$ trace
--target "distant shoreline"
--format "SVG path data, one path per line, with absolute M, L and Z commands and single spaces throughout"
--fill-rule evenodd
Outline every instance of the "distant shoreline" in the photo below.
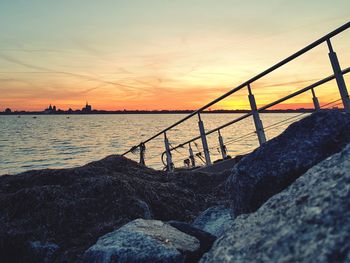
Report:
M 102 114 L 189 114 L 195 111 L 191 110 L 159 110 L 154 111 L 140 110 L 128 110 L 114 111 L 94 110 L 90 112 L 83 112 L 78 110 L 76 111 L 59 111 L 52 113 L 47 113 L 42 111 L 38 112 L 34 111 L 16 111 L 9 113 L 4 112 L 0 112 L 0 115 L 88 115 L 95 114 L 93 115 Z M 306 109 L 302 108 L 300 109 L 289 109 L 283 110 L 285 109 L 268 110 L 260 111 L 263 113 L 306 113 L 311 112 L 309 113 L 316 111 L 313 109 Z M 201 112 L 203 114 L 213 114 L 236 113 L 249 113 L 251 110 L 213 110 L 209 111 L 205 111 Z

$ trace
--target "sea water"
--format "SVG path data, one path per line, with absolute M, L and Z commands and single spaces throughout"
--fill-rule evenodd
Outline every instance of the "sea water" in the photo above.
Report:
M 14 115 L 0 115 L 0 174 L 14 174 L 28 170 L 48 168 L 63 168 L 79 166 L 105 157 L 112 154 L 122 154 L 132 147 L 147 139 L 185 116 L 184 114 L 101 114 L 97 115 L 24 115 L 19 116 Z M 250 117 L 221 130 L 228 152 L 232 157 L 252 151 L 259 146 L 252 117 Z M 298 113 L 266 113 L 260 115 L 266 131 L 266 139 L 271 139 L 279 134 L 288 126 L 290 121 L 300 118 Z M 196 116 L 167 132 L 167 136 L 172 147 L 199 135 L 198 119 Z M 164 136 L 160 136 L 146 144 L 145 160 L 147 165 L 156 169 L 162 169 L 161 154 L 164 150 Z M 212 114 L 202 114 L 202 118 L 206 131 L 213 129 L 244 114 L 229 113 L 221 114 Z M 218 140 L 218 134 L 215 132 L 207 136 L 212 161 L 221 157 Z M 188 145 L 173 152 L 174 163 L 177 168 L 183 166 L 184 159 L 188 158 Z M 194 153 L 202 152 L 201 141 L 197 140 L 192 146 Z M 139 161 L 139 152 L 129 153 L 126 157 Z M 196 158 L 197 164 L 204 164 L 200 158 Z M 278 125 L 270 126 L 277 123 Z

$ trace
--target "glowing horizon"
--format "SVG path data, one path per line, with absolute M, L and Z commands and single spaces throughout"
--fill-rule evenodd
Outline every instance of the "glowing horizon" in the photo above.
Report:
M 50 104 L 62 109 L 81 109 L 87 100 L 96 110 L 191 110 L 200 107 L 337 27 L 347 22 L 350 2 L 341 0 L 336 4 L 323 1 L 280 1 L 276 0 L 247 2 L 223 0 L 215 2 L 209 0 L 165 2 L 158 0 L 149 1 L 141 0 L 136 4 L 119 1 L 107 1 L 102 5 L 92 1 L 61 1 L 57 3 L 43 3 L 39 0 L 0 3 L 1 30 L 0 45 L 0 112 L 9 107 L 13 110 L 41 111 Z M 261 106 L 332 74 L 326 46 L 322 45 L 299 59 L 251 85 L 258 103 Z M 350 39 L 349 30 L 332 41 L 343 68 L 349 66 L 350 51 L 347 47 Z M 249 107 L 245 89 L 218 104 L 211 109 L 244 109 Z M 337 99 L 339 95 L 334 81 L 315 89 L 322 104 Z M 304 94 L 275 108 L 287 108 L 312 107 L 311 94 Z M 350 77 L 346 76 L 347 84 Z

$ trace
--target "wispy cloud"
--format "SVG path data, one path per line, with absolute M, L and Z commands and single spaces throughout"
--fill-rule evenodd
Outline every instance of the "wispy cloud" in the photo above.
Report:
M 131 92 L 135 89 L 140 87 L 137 87 L 125 84 L 115 81 L 109 81 L 94 77 L 77 73 L 70 72 L 57 70 L 35 65 L 30 63 L 24 62 L 16 58 L 6 54 L 0 53 L 0 58 L 9 62 L 32 69 L 47 72 L 66 75 L 75 77 L 91 81 L 107 84 L 113 85 L 122 88 L 124 88 L 126 92 Z

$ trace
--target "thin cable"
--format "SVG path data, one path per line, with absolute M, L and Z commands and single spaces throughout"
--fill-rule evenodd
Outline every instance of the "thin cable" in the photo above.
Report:
M 329 105 L 339 101 L 342 100 L 341 98 L 336 100 L 323 105 L 320 107 L 322 108 Z
M 226 141 L 225 144 L 232 144 L 232 143 L 240 140 L 246 138 L 251 137 L 256 134 L 255 130 L 254 132 L 250 132 L 250 133 L 244 135 L 237 138 Z
M 296 121 L 295 119 L 300 117 L 306 114 L 308 114 L 311 112 L 304 112 L 297 115 L 288 118 L 270 125 L 265 127 L 263 131 L 268 131 L 274 128 L 276 128 L 292 123 Z M 255 131 L 246 134 L 237 138 L 229 140 L 225 142 L 225 145 L 230 145 L 235 142 L 240 141 L 243 139 L 251 137 L 257 133 Z M 337 99 L 337 100 L 332 101 L 321 106 L 320 108 L 329 108 L 342 104 L 341 102 L 339 103 L 335 103 L 342 100 L 341 99 Z M 202 153 L 199 149 L 198 144 L 195 141 L 194 143 L 198 151 L 198 153 L 194 155 L 196 158 L 200 160 L 203 164 L 205 163 L 203 159 L 198 155 L 202 154 Z M 219 149 L 219 144 L 208 148 L 209 153 L 213 154 L 212 150 L 215 149 Z M 176 149 L 173 149 L 183 157 L 187 158 L 187 156 Z M 252 150 L 250 150 L 236 154 L 239 155 L 243 155 L 251 151 Z M 152 156 L 148 161 L 152 160 L 158 157 L 157 154 L 156 156 Z M 169 145 L 173 148 L 174 148 L 172 144 Z M 303 118 L 298 119 L 299 120 Z M 177 163 L 179 162 L 178 160 Z
M 304 112 L 300 114 L 299 114 L 283 120 L 270 125 L 265 127 L 264 130 L 269 129 L 271 127 L 273 127 L 281 123 L 285 122 L 289 120 L 294 119 L 303 115 L 307 113 L 310 113 L 308 112 Z

